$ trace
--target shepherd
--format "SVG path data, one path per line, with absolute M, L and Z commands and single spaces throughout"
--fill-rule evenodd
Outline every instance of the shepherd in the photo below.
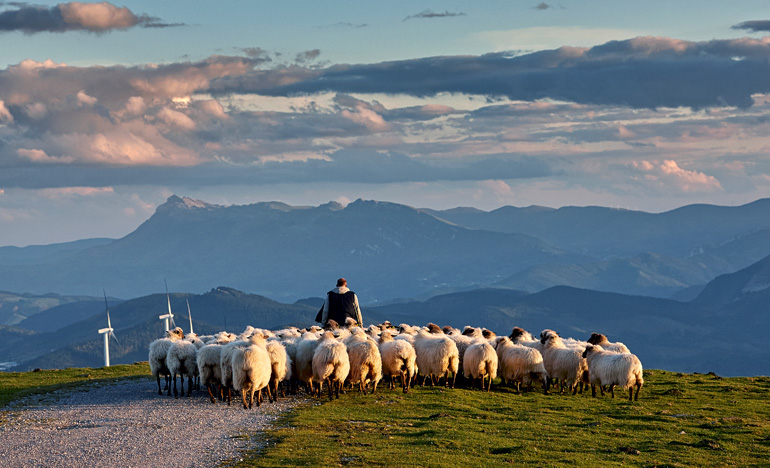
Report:
M 359 326 L 363 327 L 362 317 L 357 296 L 356 294 L 347 287 L 347 282 L 345 278 L 338 278 L 336 285 L 337 287 L 327 293 L 327 297 L 322 309 L 319 313 L 321 321 L 317 319 L 326 329 L 330 320 L 334 320 L 338 324 L 344 324 L 348 317 L 352 318 Z

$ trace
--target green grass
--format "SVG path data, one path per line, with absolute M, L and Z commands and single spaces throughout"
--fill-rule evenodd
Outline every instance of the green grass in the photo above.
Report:
M 282 417 L 260 441 L 261 449 L 253 449 L 237 467 L 335 466 L 413 466 L 440 467 L 502 465 L 547 466 L 635 466 L 654 467 L 729 466 L 769 466 L 770 455 L 770 378 L 720 378 L 712 375 L 684 374 L 653 370 L 645 373 L 646 384 L 637 403 L 622 399 L 623 392 L 616 392 L 616 398 L 533 393 L 520 395 L 495 386 L 492 393 L 463 389 L 418 388 L 408 395 L 385 389 L 371 397 L 349 391 L 338 400 L 316 399 L 311 403 Z
M 63 388 L 71 387 L 96 380 L 102 380 L 140 376 L 146 377 L 150 375 L 148 362 L 142 362 L 129 365 L 120 365 L 98 368 L 70 368 L 59 370 L 45 370 L 37 372 L 0 372 L 0 409 L 6 406 L 10 401 L 33 394 L 42 394 Z

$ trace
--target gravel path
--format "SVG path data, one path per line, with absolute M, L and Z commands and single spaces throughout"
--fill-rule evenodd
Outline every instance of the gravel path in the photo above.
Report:
M 280 414 L 298 404 L 304 397 L 283 398 L 274 404 L 267 403 L 246 411 L 235 398 L 231 407 L 221 403 L 211 404 L 205 391 L 196 391 L 191 398 L 159 396 L 155 382 L 148 380 L 125 380 L 112 383 L 93 383 L 80 390 L 70 390 L 35 396 L 16 401 L 0 414 L 0 467 L 144 467 L 148 466 L 179 467 L 210 467 L 239 457 L 240 450 L 258 443 L 251 437 L 263 429 Z

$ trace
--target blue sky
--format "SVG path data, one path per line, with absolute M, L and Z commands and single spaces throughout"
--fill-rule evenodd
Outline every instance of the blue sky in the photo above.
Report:
M 120 3 L 0 3 L 0 188 L 0 245 L 44 244 L 93 237 L 121 237 L 136 228 L 172 193 L 224 204 L 277 200 L 301 206 L 366 198 L 434 208 L 471 206 L 489 210 L 504 205 L 600 205 L 659 212 L 692 203 L 741 204 L 770 195 L 770 162 L 768 158 L 770 97 L 770 4 L 757 1 L 711 2 L 680 1 L 480 2 L 252 2 L 134 2 Z

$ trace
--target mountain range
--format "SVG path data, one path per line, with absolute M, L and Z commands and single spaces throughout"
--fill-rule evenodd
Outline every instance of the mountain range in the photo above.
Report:
M 174 290 L 204 292 L 219 284 L 284 301 L 323 294 L 343 275 L 364 303 L 375 304 L 472 288 L 499 286 L 533 293 L 558 285 L 645 296 L 692 298 L 709 281 L 722 274 L 734 272 L 770 254 L 770 199 L 735 207 L 692 205 L 660 214 L 597 207 L 527 208 L 505 207 L 489 212 L 466 208 L 437 211 L 384 202 L 358 200 L 345 206 L 332 202 L 316 207 L 292 206 L 277 202 L 224 206 L 172 195 L 150 218 L 131 233 L 120 239 L 94 239 L 56 245 L 0 248 L 0 284 L 3 289 L 38 294 L 96 295 L 105 288 L 112 296 L 130 298 L 162 291 L 165 278 Z

